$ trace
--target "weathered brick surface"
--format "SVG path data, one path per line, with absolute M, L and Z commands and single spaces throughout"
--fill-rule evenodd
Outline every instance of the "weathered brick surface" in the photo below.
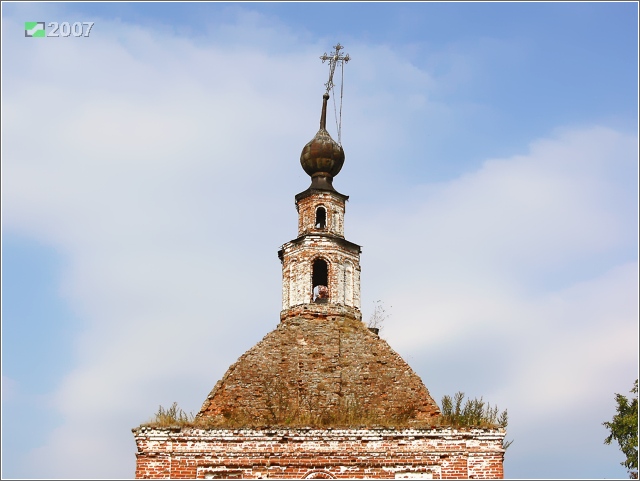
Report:
M 133 430 L 138 448 L 136 478 L 198 478 L 253 478 L 341 479 L 358 478 L 381 479 L 408 479 L 412 478 L 457 479 L 461 478 L 494 479 L 503 477 L 503 448 L 504 429 L 476 429 L 467 431 L 448 429 L 335 429 L 327 430 L 301 429 L 209 430 L 187 429 L 159 429 L 143 427 Z
M 444 479 L 471 478 L 503 478 L 503 429 L 456 430 L 434 426 L 440 412 L 422 381 L 395 351 L 361 322 L 360 301 L 360 246 L 344 239 L 345 196 L 332 189 L 332 178 L 341 168 L 345 153 L 322 129 L 306 147 L 300 160 L 313 181 L 309 188 L 295 197 L 298 214 L 298 237 L 282 246 L 278 255 L 282 263 L 282 308 L 279 326 L 233 364 L 209 394 L 196 418 L 196 427 L 155 428 L 142 426 L 133 430 L 137 445 L 136 478 L 176 479 L 241 478 L 348 479 L 352 478 L 405 479 L 427 478 Z M 331 429 L 312 429 L 299 426 L 335 426 Z M 323 99 L 323 126 L 326 114 L 327 95 Z M 356 429 L 343 429 L 336 426 L 361 426 Z M 405 426 L 398 429 L 379 426 Z
M 282 287 L 283 309 L 286 318 L 286 309 L 303 304 L 313 304 L 312 297 L 312 267 L 315 259 L 321 259 L 328 263 L 328 276 L 329 304 L 347 306 L 360 310 L 360 280 L 359 247 L 342 239 L 332 237 L 322 234 L 310 234 L 282 245 L 282 264 L 283 280 Z
M 298 315 L 290 309 L 296 306 L 313 304 L 313 266 L 316 259 L 323 259 L 328 264 L 328 309 L 333 309 L 334 315 L 339 315 L 340 306 L 346 306 L 358 311 L 356 317 L 360 317 L 360 246 L 344 239 L 344 230 L 345 196 L 333 191 L 312 190 L 297 199 L 296 206 L 298 213 L 298 238 L 284 244 L 278 254 L 282 263 L 282 319 Z M 322 224 L 318 224 L 318 209 L 323 211 Z
M 340 237 L 344 237 L 345 196 L 331 191 L 316 191 L 311 194 L 297 200 L 296 207 L 298 211 L 298 236 L 313 233 L 321 232 L 331 234 Z M 319 207 L 323 207 L 326 212 L 326 225 L 320 228 L 316 226 L 316 212 Z
M 335 321 L 344 318 L 350 318 L 356 320 L 362 320 L 362 315 L 359 309 L 349 306 L 343 306 L 331 304 L 318 304 L 313 303 L 295 306 L 287 310 L 281 311 L 280 317 L 281 321 L 294 318 L 301 318 L 311 320 L 322 320 Z
M 305 417 L 317 420 L 334 419 L 352 411 L 359 416 L 359 421 L 398 420 L 410 422 L 422 422 L 438 415 L 439 410 L 422 381 L 402 358 L 383 340 L 368 330 L 362 322 L 348 318 L 329 320 L 312 316 L 308 318 L 293 318 L 285 321 L 232 365 L 207 398 L 197 417 L 223 422 L 228 419 L 260 420 L 271 424 L 286 421 L 290 416 Z

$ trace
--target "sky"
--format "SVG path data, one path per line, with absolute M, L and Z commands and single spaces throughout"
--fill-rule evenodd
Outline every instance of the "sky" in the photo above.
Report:
M 333 186 L 349 198 L 345 221 L 345 238 L 362 246 L 362 313 L 366 322 L 379 300 L 389 314 L 380 335 L 413 367 L 437 402 L 458 390 L 509 411 L 505 478 L 627 478 L 618 446 L 602 443 L 609 432 L 601 425 L 615 414 L 615 392 L 627 395 L 638 375 L 638 6 L 636 2 L 428 3 L 52 3 L 2 2 L 2 478 L 133 478 L 136 448 L 131 430 L 174 401 L 187 412 L 197 412 L 215 383 L 235 360 L 277 326 L 281 304 L 280 246 L 298 235 L 294 196 L 308 187 L 309 179 L 298 163 L 302 147 L 316 134 L 328 68 L 318 57 L 340 42 L 352 59 L 345 67 L 341 138 L 347 159 Z M 88 36 L 25 37 L 26 21 L 62 22 L 94 22 Z M 328 131 L 337 137 L 331 99 Z

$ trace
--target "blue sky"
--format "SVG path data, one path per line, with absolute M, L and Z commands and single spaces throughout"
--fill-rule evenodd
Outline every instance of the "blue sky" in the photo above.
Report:
M 626 478 L 618 448 L 602 444 L 607 431 L 600 425 L 614 414 L 614 392 L 627 394 L 638 374 L 638 7 L 635 2 L 495 3 L 4 3 L 2 16 L 2 476 L 16 478 L 133 478 L 136 450 L 130 430 L 173 401 L 194 413 L 230 364 L 277 325 L 280 306 L 279 245 L 295 237 L 297 225 L 293 197 L 309 185 L 299 163 L 300 150 L 316 132 L 327 67 L 317 58 L 339 41 L 352 58 L 345 68 L 342 139 L 347 161 L 333 185 L 350 197 L 345 222 L 346 238 L 362 245 L 363 318 L 367 319 L 379 298 L 391 313 L 381 334 L 422 378 L 435 400 L 460 390 L 509 410 L 510 417 L 505 472 L 508 478 Z M 24 21 L 95 22 L 89 38 L 24 38 Z

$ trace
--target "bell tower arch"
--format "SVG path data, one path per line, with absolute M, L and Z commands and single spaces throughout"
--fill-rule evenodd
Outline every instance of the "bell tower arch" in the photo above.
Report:
M 319 131 L 303 148 L 300 159 L 302 167 L 311 178 L 311 186 L 294 197 L 298 214 L 298 237 L 284 244 L 277 254 L 282 264 L 283 288 L 281 321 L 300 316 L 331 319 L 346 316 L 361 320 L 360 303 L 360 259 L 361 247 L 345 239 L 344 232 L 344 222 L 346 202 L 349 197 L 336 191 L 333 185 L 333 178 L 341 171 L 345 158 L 344 150 L 341 145 L 333 140 L 326 129 L 326 118 L 329 87 L 333 73 L 333 68 L 323 99 Z

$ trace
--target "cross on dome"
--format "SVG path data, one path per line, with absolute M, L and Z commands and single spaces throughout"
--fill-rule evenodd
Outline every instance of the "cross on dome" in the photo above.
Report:
M 344 55 L 339 52 L 344 48 L 339 42 L 334 48 L 334 51 L 328 56 L 326 52 L 320 58 L 323 63 L 328 60 L 329 62 L 330 72 L 329 79 L 327 83 L 325 83 L 327 94 L 334 86 L 333 79 L 335 68 L 338 63 L 341 63 L 342 66 L 350 60 L 349 54 Z

